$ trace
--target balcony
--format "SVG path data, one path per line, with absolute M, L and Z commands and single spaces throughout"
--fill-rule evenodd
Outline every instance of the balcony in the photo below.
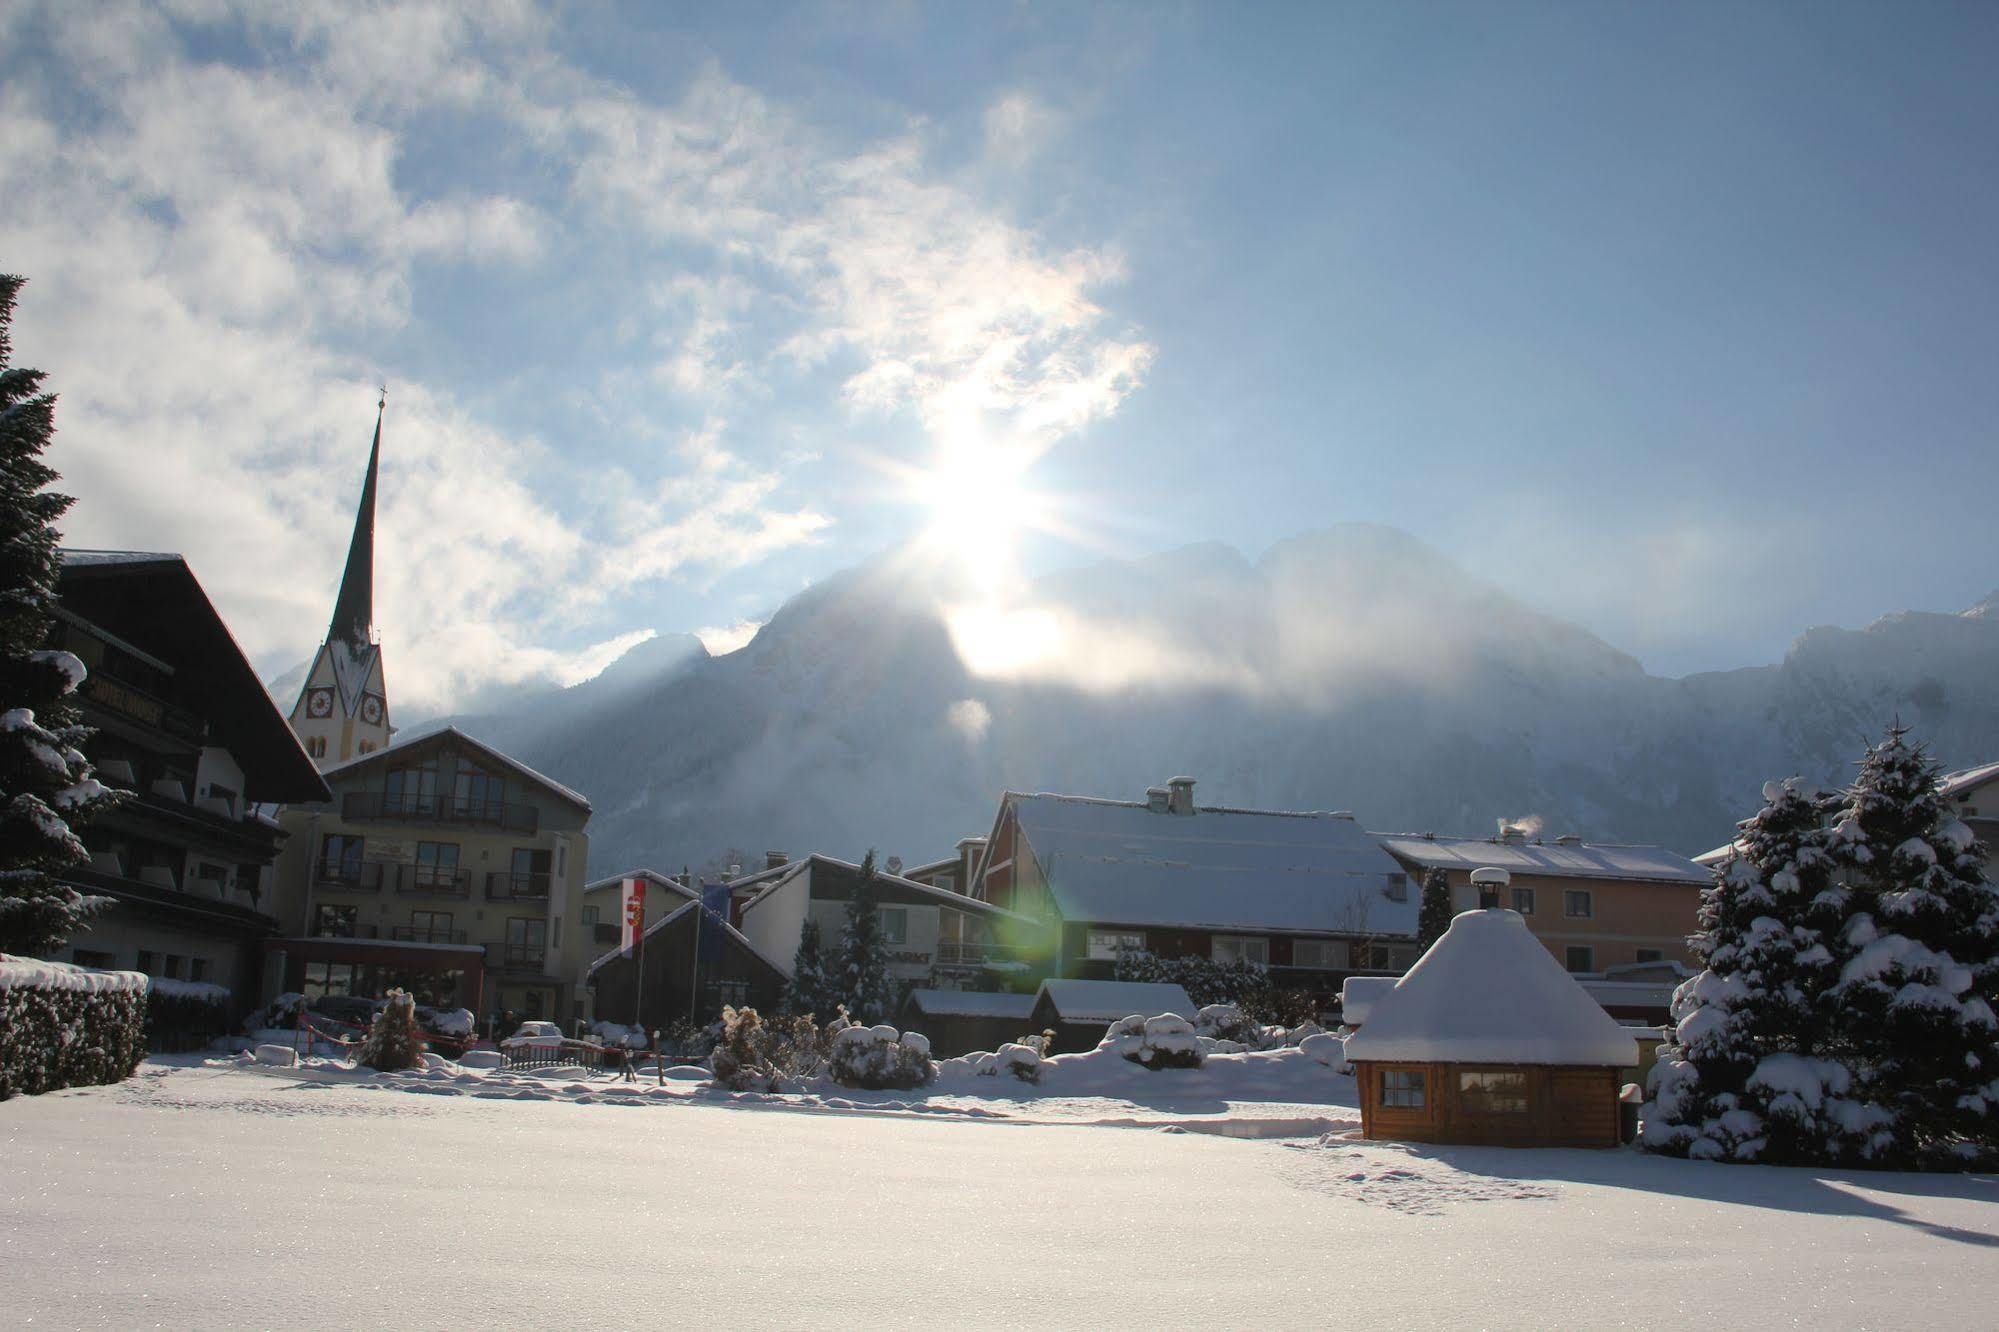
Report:
M 545 902 L 549 895 L 551 874 L 545 872 L 531 873 L 492 872 L 487 875 L 485 896 L 487 901 Z
M 446 898 L 462 900 L 469 898 L 469 875 L 465 871 L 425 865 L 395 865 L 395 893 L 404 896 Z
M 399 925 L 392 927 L 391 938 L 395 941 L 434 944 L 464 944 L 466 940 L 466 931 Z
M 489 953 L 495 966 L 503 970 L 540 972 L 545 962 L 546 950 L 545 945 L 508 943 L 504 945 L 488 945 Z
M 332 861 L 322 860 L 315 864 L 315 882 L 317 886 L 331 890 L 356 893 L 380 893 L 385 881 L 398 866 L 381 862 Z
M 348 821 L 442 824 L 484 827 L 529 835 L 538 832 L 538 810 L 533 806 L 489 800 L 433 795 L 411 795 L 382 792 L 353 792 L 342 797 L 341 816 Z
M 400 896 L 467 900 L 470 895 L 470 875 L 465 871 L 428 865 L 381 861 L 320 861 L 317 867 L 315 881 L 318 887 L 333 891 L 363 893 L 392 892 Z
M 977 968 L 991 964 L 1020 962 L 1025 958 L 1025 950 L 1015 946 L 980 942 L 945 942 L 938 944 L 937 965 Z

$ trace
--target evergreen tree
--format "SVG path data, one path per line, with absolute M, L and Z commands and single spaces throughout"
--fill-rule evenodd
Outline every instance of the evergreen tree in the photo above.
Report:
M 822 952 L 821 931 L 817 922 L 808 918 L 802 927 L 800 941 L 794 957 L 794 972 L 785 989 L 784 1012 L 794 1015 L 809 1015 L 821 1020 L 829 1018 L 838 1002 L 826 972 L 826 964 Z
M 1705 970 L 1680 988 L 1673 999 L 1674 1037 L 1660 1050 L 1644 1115 L 1646 1146 L 1672 1154 L 1731 1161 L 1826 1162 L 1839 1159 L 1854 1147 L 1850 1130 L 1858 1109 L 1850 1103 L 1851 1079 L 1846 1067 L 1828 1058 L 1823 995 L 1834 981 L 1834 960 L 1818 928 L 1833 865 L 1825 847 L 1821 799 L 1790 779 L 1765 785 L 1763 809 L 1740 825 L 1739 837 L 1702 896 L 1693 946 Z
M 1838 925 L 1827 934 L 1841 969 L 1826 999 L 1835 1043 L 1880 1117 L 1864 1149 L 1874 1164 L 1932 1169 L 1971 1169 L 1999 1161 L 1999 969 L 1999 892 L 1985 876 L 1986 849 L 1948 807 L 1939 790 L 1940 769 L 1897 722 L 1868 753 L 1834 820 L 1827 845 L 1840 870 L 1841 886 L 1825 903 Z
M 1441 938 L 1449 926 L 1452 916 L 1448 875 L 1442 867 L 1432 867 L 1426 874 L 1421 887 L 1417 945 L 1420 953 Z
M 107 903 L 56 881 L 53 875 L 89 860 L 75 829 L 117 798 L 93 778 L 80 746 L 88 735 L 70 698 L 86 676 L 82 663 L 71 653 L 47 650 L 59 569 L 55 524 L 73 500 L 45 489 L 59 477 L 39 459 L 53 434 L 54 396 L 41 392 L 42 373 L 12 365 L 10 321 L 23 278 L 0 274 L 0 952 L 43 955 L 59 947 Z
M 385 1006 L 378 1012 L 355 1054 L 355 1063 L 381 1071 L 397 1071 L 419 1067 L 422 1063 L 423 1039 L 415 1017 L 413 996 L 400 989 L 392 989 L 387 996 Z
M 836 992 L 854 1021 L 869 1026 L 885 1022 L 892 1012 L 894 995 L 888 975 L 888 960 L 876 898 L 875 854 L 872 849 L 865 855 L 854 895 L 849 902 L 835 970 Z

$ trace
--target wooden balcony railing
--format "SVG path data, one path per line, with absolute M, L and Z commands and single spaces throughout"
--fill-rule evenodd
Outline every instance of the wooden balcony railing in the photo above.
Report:
M 939 943 L 937 961 L 939 965 L 982 966 L 989 963 L 1020 961 L 1024 951 L 1011 945 L 978 942 L 972 943 L 947 941 Z
M 551 874 L 545 872 L 527 873 L 492 872 L 487 875 L 485 896 L 488 901 L 546 900 L 549 895 Z
M 351 821 L 387 821 L 407 823 L 432 823 L 490 827 L 530 835 L 538 831 L 538 809 L 533 806 L 492 800 L 435 795 L 416 795 L 382 792 L 352 792 L 342 798 L 342 817 Z

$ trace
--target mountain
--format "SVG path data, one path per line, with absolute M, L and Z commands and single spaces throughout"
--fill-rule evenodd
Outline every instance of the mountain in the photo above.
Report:
M 958 837 L 984 833 L 1003 788 L 1133 797 L 1172 774 L 1194 774 L 1203 803 L 1352 810 L 1371 828 L 1477 833 L 1502 816 L 1592 838 L 1658 842 L 1692 854 L 1724 841 L 1771 775 L 1843 782 L 1864 745 L 1897 713 L 1954 766 L 1999 756 L 1999 621 L 1990 603 L 1961 615 L 1898 613 L 1860 630 L 1811 629 L 1776 664 L 1667 680 L 1577 626 L 1529 607 L 1399 530 L 1351 524 L 1282 541 L 1256 562 L 1209 544 L 1052 575 L 1005 608 L 950 609 L 963 593 L 910 551 L 832 577 L 791 599 L 742 650 L 711 658 L 693 639 L 652 639 L 589 683 L 539 692 L 456 723 L 592 796 L 593 870 L 751 862 L 766 848 L 857 856 L 869 846 L 916 863 L 948 854 Z

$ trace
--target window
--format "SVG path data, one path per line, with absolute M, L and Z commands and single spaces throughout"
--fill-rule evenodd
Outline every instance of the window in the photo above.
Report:
M 599 908 L 595 905 L 586 905 L 581 908 L 580 917 L 580 923 L 585 926 L 594 926 L 598 921 L 598 914 Z
M 415 883 L 423 887 L 454 887 L 458 879 L 459 845 L 454 843 L 419 842 L 416 849 Z
M 355 977 L 356 967 L 352 964 L 340 963 L 310 962 L 305 965 L 301 991 L 309 997 L 350 995 L 355 993 Z
M 1426 1073 L 1419 1070 L 1383 1070 L 1380 1103 L 1385 1108 L 1399 1108 L 1422 1109 L 1426 1103 Z
M 1464 1070 L 1459 1073 L 1458 1104 L 1466 1113 L 1500 1115 L 1527 1113 L 1530 1108 L 1526 1074 L 1521 1072 L 1476 1070 Z
M 185 957 L 181 955 L 168 954 L 165 959 L 164 974 L 170 979 L 184 979 Z
M 160 965 L 160 956 L 157 952 L 150 950 L 139 950 L 137 954 L 136 966 L 138 970 L 149 975 L 156 975 L 161 974 Z
M 385 813 L 433 813 L 436 809 L 437 762 L 433 759 L 392 769 L 385 775 L 383 808 Z
M 1108 930 L 1090 930 L 1088 934 L 1086 955 L 1089 960 L 1115 961 L 1122 952 L 1136 952 L 1145 950 L 1145 937 L 1143 933 Z
M 1405 872 L 1392 872 L 1387 876 L 1386 895 L 1390 900 L 1399 902 L 1407 900 L 1408 892 L 1408 878 Z
M 1246 962 L 1267 966 L 1269 961 L 1269 941 L 1265 938 L 1218 936 L 1213 939 L 1211 946 L 1211 955 L 1214 961 L 1224 964 Z
M 196 868 L 194 878 L 210 886 L 220 894 L 226 891 L 227 871 L 224 867 L 206 862 L 199 862 Z
M 314 736 L 307 739 L 306 744 L 306 749 L 308 756 L 315 759 L 324 758 L 326 754 L 327 746 L 326 738 L 322 736 Z
M 546 956 L 547 922 L 539 918 L 512 918 L 507 921 L 505 963 L 516 965 L 540 965 Z
M 1565 965 L 1567 970 L 1573 973 L 1585 973 L 1594 971 L 1594 951 L 1592 946 L 1568 946 L 1565 951 Z
M 354 937 L 358 916 L 358 907 L 351 905 L 316 904 L 313 934 L 320 937 Z
M 907 943 L 907 910 L 903 908 L 881 908 L 878 913 L 881 927 L 883 942 L 892 945 L 902 945 Z
M 551 854 L 547 849 L 517 848 L 512 853 L 511 863 L 512 893 L 517 896 L 546 896 L 549 891 Z
M 338 834 L 329 834 L 324 837 L 321 870 L 322 879 L 347 883 L 358 883 L 361 877 L 365 843 L 363 837 Z
M 1651 948 L 1640 948 L 1636 950 L 1635 957 L 1637 963 L 1641 964 L 1662 962 L 1664 958 L 1663 950 Z
M 1348 945 L 1343 941 L 1335 940 L 1296 940 L 1292 947 L 1292 966 L 1328 970 L 1345 968 L 1349 963 Z
M 75 965 L 92 968 L 107 969 L 113 967 L 116 959 L 113 954 L 105 951 L 77 948 L 73 948 L 71 960 Z
M 504 778 L 475 768 L 461 767 L 457 774 L 455 793 L 459 805 L 464 812 L 480 817 L 497 817 L 504 800 Z
M 453 943 L 453 914 L 449 912 L 412 910 L 411 915 L 410 936 L 413 941 L 435 943 Z
M 1523 916 L 1534 914 L 1535 908 L 1535 896 L 1534 889 L 1516 887 L 1511 890 L 1512 909 Z
M 1585 890 L 1569 890 L 1564 893 L 1565 916 L 1571 918 L 1591 918 L 1593 914 L 1592 892 Z
M 202 982 L 207 979 L 208 971 L 208 960 L 203 958 L 193 958 L 189 960 L 188 973 L 188 980 L 195 982 Z
M 1402 972 L 1414 965 L 1418 955 L 1417 949 L 1412 945 L 1393 945 L 1374 943 L 1365 946 L 1365 969 Z
M 371 742 L 363 741 L 358 746 L 358 753 L 365 754 L 372 752 L 375 747 Z
M 236 816 L 238 805 L 239 793 L 229 788 L 211 783 L 208 788 L 208 796 L 223 801 L 232 818 Z

